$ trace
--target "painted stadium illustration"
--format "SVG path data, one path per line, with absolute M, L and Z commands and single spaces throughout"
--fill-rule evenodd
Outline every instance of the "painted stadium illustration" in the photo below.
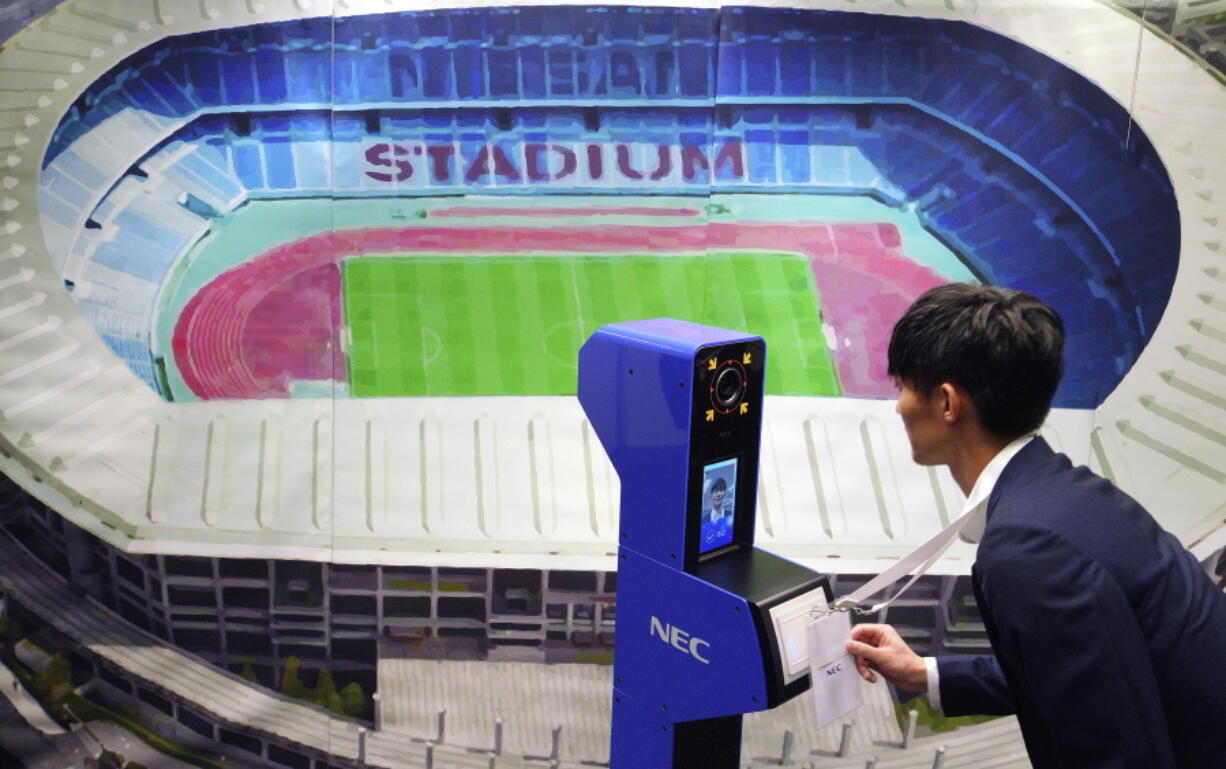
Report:
M 1126 110 L 1077 74 L 1018 46 L 1007 55 L 988 53 L 999 38 L 963 24 L 829 13 L 811 21 L 789 11 L 605 10 L 601 17 L 579 6 L 554 11 L 528 8 L 319 19 L 197 33 L 145 48 L 81 94 L 51 140 L 40 201 L 75 301 L 114 352 L 166 399 L 283 397 L 294 394 L 413 395 L 572 394 L 575 354 L 583 332 L 620 317 L 670 313 L 726 326 L 764 328 L 772 341 L 772 390 L 784 394 L 891 395 L 880 360 L 891 320 L 923 289 L 949 279 L 991 280 L 1048 293 L 1069 318 L 1077 365 L 1060 399 L 1067 407 L 1096 407 L 1134 361 L 1162 315 L 1178 261 L 1178 216 L 1162 164 L 1139 128 L 1120 151 L 1130 124 Z M 136 131 L 158 138 L 108 189 L 90 189 L 79 176 L 99 153 L 90 143 Z M 603 55 L 549 45 L 581 25 Z M 446 56 L 414 55 L 408 41 L 450 40 Z M 967 67 L 991 83 L 957 83 L 949 74 Z M 876 52 L 860 56 L 849 31 L 876 41 Z M 916 248 L 901 249 L 901 229 L 911 232 Z M 478 320 L 468 308 L 489 305 L 489 315 Z M 798 36 L 791 45 L 773 45 L 786 32 Z
M 805 8 L 535 4 L 496 6 L 363 0 L 72 0 L 15 5 L 0 62 L 0 469 L 8 477 L 0 525 L 3 658 L 53 721 L 117 724 L 186 766 L 485 766 L 498 738 L 497 767 L 586 765 L 607 761 L 609 668 L 616 611 L 617 480 L 574 399 L 578 346 L 603 323 L 667 316 L 760 334 L 769 344 L 757 542 L 853 586 L 938 531 L 962 505 L 951 479 L 911 463 L 884 364 L 891 324 L 924 289 L 956 279 L 1027 289 L 1059 309 L 1068 327 L 1067 371 L 1045 436 L 1138 498 L 1212 570 L 1226 541 L 1222 504 L 1226 470 L 1226 310 L 1221 249 L 1223 78 L 1190 41 L 1215 28 L 1183 7 L 1143 20 L 1110 2 L 820 2 Z M 808 698 L 747 720 L 745 755 L 777 761 L 783 733 L 818 767 L 874 756 L 903 735 L 888 691 L 865 684 L 869 705 L 839 758 L 841 724 L 804 732 Z M 959 544 L 888 615 L 921 651 L 986 650 L 967 576 L 974 551 Z M 1002 719 L 918 737 L 897 766 L 932 766 L 937 747 L 975 767 L 1028 767 L 1014 721 Z

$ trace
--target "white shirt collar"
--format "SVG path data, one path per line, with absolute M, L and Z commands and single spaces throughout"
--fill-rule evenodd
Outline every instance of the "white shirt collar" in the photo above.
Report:
M 969 543 L 978 543 L 984 534 L 986 523 L 986 508 L 990 497 L 1001 474 L 1012 458 L 1034 438 L 1035 434 L 1028 434 L 1012 441 L 1000 450 L 988 463 L 978 477 L 963 507 L 962 516 L 977 515 L 977 519 L 968 522 L 959 535 L 962 540 Z

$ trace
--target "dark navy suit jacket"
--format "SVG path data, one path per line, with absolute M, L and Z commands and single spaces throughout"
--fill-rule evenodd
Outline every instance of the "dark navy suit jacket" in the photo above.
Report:
M 1130 497 L 1036 438 L 1008 462 L 989 499 L 987 526 L 972 570 L 974 590 L 995 655 L 938 658 L 940 697 L 946 715 L 1017 714 L 1034 769 L 1206 769 L 1226 766 L 1226 595 L 1214 585 L 1190 554 Z

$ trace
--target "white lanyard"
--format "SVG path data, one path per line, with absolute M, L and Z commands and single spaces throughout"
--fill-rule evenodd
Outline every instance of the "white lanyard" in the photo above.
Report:
M 909 554 L 901 558 L 880 574 L 853 592 L 836 600 L 825 613 L 851 611 L 861 615 L 875 613 L 887 607 L 915 583 L 939 558 L 953 543 L 966 527 L 986 515 L 986 504 L 977 506 L 972 511 L 960 517 L 928 541 Z M 867 609 L 861 608 L 860 604 L 914 570 L 919 567 L 909 581 L 890 598 Z

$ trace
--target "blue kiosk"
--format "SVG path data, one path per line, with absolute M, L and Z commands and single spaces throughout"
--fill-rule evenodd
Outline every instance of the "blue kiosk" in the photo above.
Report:
M 677 320 L 659 319 L 612 324 L 595 331 L 579 351 L 578 398 L 620 477 L 621 487 L 611 769 L 734 769 L 739 765 L 743 714 L 774 707 L 809 687 L 806 629 L 812 611 L 832 601 L 828 577 L 754 547 L 755 511 L 766 349 L 763 338 Z

